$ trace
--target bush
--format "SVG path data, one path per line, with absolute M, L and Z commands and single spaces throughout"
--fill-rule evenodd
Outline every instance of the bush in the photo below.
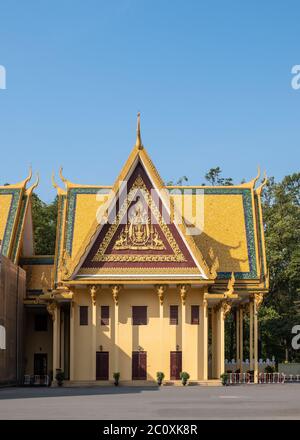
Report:
M 158 385 L 160 386 L 162 383 L 165 376 L 163 372 L 158 372 L 156 373 L 157 381 Z
M 275 372 L 275 368 L 273 366 L 269 365 L 268 364 L 265 368 L 265 373 L 273 373 Z
M 183 385 L 185 386 L 187 382 L 190 377 L 189 373 L 185 372 L 181 372 L 180 374 L 180 378 L 182 382 Z
M 121 372 L 114 372 L 113 374 L 114 382 L 115 386 L 118 386 L 119 385 L 120 373 Z
M 228 373 L 225 373 L 221 374 L 220 378 L 222 382 L 222 386 L 223 384 L 224 386 L 228 384 L 229 375 Z
M 63 382 L 65 378 L 64 376 L 64 372 L 60 370 L 57 370 L 57 372 L 55 378 L 57 382 L 58 386 L 62 386 L 63 384 Z

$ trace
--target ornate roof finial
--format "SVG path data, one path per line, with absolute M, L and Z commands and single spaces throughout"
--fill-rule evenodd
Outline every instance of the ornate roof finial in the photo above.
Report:
M 140 112 L 138 112 L 137 117 L 137 135 L 136 142 L 135 146 L 139 149 L 143 149 L 143 145 L 142 143 L 140 129 Z

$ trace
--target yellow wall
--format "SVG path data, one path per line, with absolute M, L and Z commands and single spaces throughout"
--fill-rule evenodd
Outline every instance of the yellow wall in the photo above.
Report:
M 52 321 L 48 315 L 48 321 L 47 332 L 39 331 L 34 331 L 34 308 L 27 308 L 25 316 L 25 325 L 26 329 L 25 334 L 26 335 L 25 342 L 25 374 L 34 374 L 34 353 L 47 353 L 47 361 L 48 375 L 52 370 L 52 336 L 53 328 Z
M 156 371 L 164 371 L 166 380 L 170 380 L 170 351 L 176 351 L 176 345 L 182 350 L 181 303 L 178 289 L 170 289 L 165 293 L 163 323 L 163 335 L 162 340 L 160 332 L 159 301 L 155 289 L 144 288 L 142 286 L 135 289 L 124 289 L 119 292 L 119 343 L 118 348 L 120 380 L 131 380 L 131 361 L 132 351 L 137 351 L 139 346 L 147 352 L 147 380 L 156 380 Z M 92 305 L 89 291 L 85 289 L 75 291 L 74 302 L 75 319 L 74 328 L 75 343 L 74 354 L 74 380 L 96 380 L 93 376 L 93 351 L 100 351 L 100 344 L 103 351 L 109 351 L 109 373 L 111 381 L 115 369 L 114 334 L 115 330 L 114 319 L 114 312 L 115 308 L 110 287 L 98 290 L 96 308 L 97 312 L 96 341 L 96 347 L 91 347 L 92 335 L 91 312 Z M 203 343 L 203 321 L 198 325 L 191 325 L 191 305 L 201 305 L 203 296 L 199 289 L 191 289 L 188 293 L 186 303 L 185 346 L 183 350 L 183 369 L 189 372 L 192 380 L 200 380 L 203 376 L 203 369 L 201 364 Z M 132 326 L 132 305 L 147 305 L 148 325 Z M 110 326 L 100 326 L 100 305 L 110 305 Z M 170 305 L 179 305 L 179 322 L 177 326 L 169 324 L 169 311 Z M 79 326 L 79 305 L 89 306 L 88 317 L 88 326 Z M 162 342 L 162 357 L 160 348 Z

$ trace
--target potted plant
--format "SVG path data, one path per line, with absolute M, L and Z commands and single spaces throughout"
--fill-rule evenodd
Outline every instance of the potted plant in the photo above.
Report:
M 115 372 L 114 374 L 113 372 L 114 384 L 116 386 L 118 386 L 119 385 L 120 373 L 121 372 Z
M 64 378 L 65 380 L 64 373 L 64 372 L 60 370 L 57 370 L 55 378 L 57 382 L 58 386 L 60 386 L 60 388 L 63 384 Z
M 180 378 L 182 382 L 183 387 L 184 386 L 186 385 L 188 380 L 190 377 L 189 373 L 185 372 L 181 372 L 180 374 Z
M 273 373 L 275 372 L 275 368 L 273 366 L 269 365 L 268 364 L 265 368 L 265 373 Z
M 158 385 L 161 386 L 164 378 L 165 376 L 163 372 L 158 372 L 156 373 L 157 381 Z
M 228 373 L 224 373 L 222 374 L 221 374 L 220 378 L 223 386 L 227 386 L 228 385 L 228 381 L 229 375 Z

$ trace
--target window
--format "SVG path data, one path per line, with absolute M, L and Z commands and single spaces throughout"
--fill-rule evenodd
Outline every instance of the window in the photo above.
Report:
M 176 305 L 170 305 L 170 325 L 178 325 L 178 306 Z
M 195 324 L 195 325 L 199 324 L 199 306 L 197 305 L 192 305 L 191 308 L 191 324 Z
M 104 326 L 108 326 L 109 324 L 109 306 L 101 306 L 101 325 Z
M 135 325 L 147 325 L 147 306 L 133 306 L 132 309 L 132 324 Z
M 36 314 L 34 320 L 34 327 L 35 331 L 47 331 L 48 323 L 48 315 L 46 314 Z
M 88 306 L 80 306 L 80 325 L 88 325 Z

